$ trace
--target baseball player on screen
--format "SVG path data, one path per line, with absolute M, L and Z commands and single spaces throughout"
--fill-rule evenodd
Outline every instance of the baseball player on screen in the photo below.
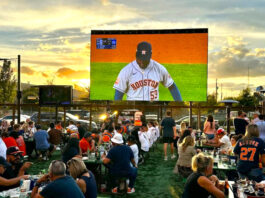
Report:
M 151 59 L 152 53 L 152 48 L 150 43 L 146 42 L 142 42 L 138 44 L 136 54 L 136 60 L 130 63 L 121 70 L 115 83 L 113 87 L 115 90 L 115 95 L 114 100 L 122 100 L 124 93 L 128 94 L 127 95 L 127 100 L 150 101 L 159 101 L 159 84 L 160 82 L 169 89 L 171 94 L 175 101 L 183 101 L 179 90 L 173 80 L 164 66 L 155 61 Z

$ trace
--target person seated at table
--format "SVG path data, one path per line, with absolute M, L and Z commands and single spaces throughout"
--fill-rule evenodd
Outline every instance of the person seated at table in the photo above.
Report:
M 0 192 L 4 190 L 6 190 L 10 189 L 14 187 L 14 185 L 19 184 L 21 179 L 28 179 L 29 177 L 29 175 L 24 175 L 9 179 L 4 178 L 3 175 L 7 168 L 11 166 L 11 164 L 9 164 L 1 155 L 0 158 Z
M 93 140 L 92 133 L 90 132 L 86 132 L 83 138 L 80 140 L 79 145 L 79 146 L 81 150 L 82 154 L 86 154 L 88 151 L 89 150 L 91 152 L 95 152 L 95 141 Z
M 67 162 L 68 170 L 71 176 L 73 177 L 83 193 L 85 197 L 86 198 L 96 198 L 97 196 L 97 187 L 95 177 L 93 173 L 87 169 L 86 165 L 85 164 L 82 160 L 82 159 L 74 157 L 75 158 L 73 158 Z
M 58 160 L 55 160 L 50 163 L 49 168 L 49 173 L 43 176 L 39 179 L 37 181 L 33 189 L 32 190 L 31 197 L 34 198 L 84 198 L 84 195 L 75 181 L 71 176 L 67 176 L 66 173 L 66 166 L 63 162 Z M 39 187 L 44 183 L 50 182 L 49 181 L 51 182 L 47 185 L 39 192 Z
M 97 129 L 93 129 L 92 132 L 91 136 L 93 137 L 93 141 L 94 140 L 96 145 L 100 145 L 102 142 L 102 136 L 101 132 Z
M 204 124 L 204 128 L 203 131 L 207 136 L 209 140 L 210 138 L 210 140 L 214 138 L 215 134 L 215 122 L 212 115 L 208 115 L 207 119 Z
M 141 126 L 139 131 L 138 132 L 138 136 L 139 140 L 141 147 L 140 145 L 141 151 L 140 151 L 141 153 L 145 153 L 149 152 L 150 144 L 150 142 L 149 142 L 147 133 L 148 129 L 146 125 L 147 124 L 142 124 L 142 126 Z
M 208 156 L 206 156 L 201 153 L 198 154 L 194 156 L 193 156 L 191 165 L 192 167 L 193 172 L 187 179 L 186 183 L 184 187 L 184 191 L 182 195 L 182 198 L 193 198 L 198 197 L 203 198 L 207 198 L 211 195 L 212 195 L 217 198 L 224 198 L 225 196 L 221 189 L 225 188 L 221 184 L 220 186 L 218 178 L 214 175 L 212 175 L 213 169 L 213 158 Z
M 237 170 L 239 174 L 240 178 L 246 178 L 246 177 L 251 180 L 256 180 L 254 181 L 259 182 L 265 179 L 265 178 L 260 167 L 259 169 L 259 159 L 261 155 L 261 161 L 264 168 L 265 164 L 265 145 L 264 141 L 260 138 L 259 137 L 259 131 L 257 125 L 253 124 L 249 124 L 251 125 L 248 125 L 246 134 L 243 138 L 239 140 L 234 149 L 234 153 L 239 156 L 238 157 L 239 161 L 238 162 Z
M 231 135 L 230 137 L 231 147 L 228 152 L 230 154 L 228 155 L 233 154 L 233 151 L 238 141 L 238 140 L 242 138 L 242 134 L 238 134 L 240 135 Z
M 1 136 L 2 138 L 2 139 L 6 145 L 7 148 L 15 146 L 16 148 L 18 146 L 16 141 L 12 136 L 11 138 L 8 134 L 8 132 L 2 132 Z
M 21 156 L 22 151 L 20 151 L 18 147 L 9 147 L 6 152 L 6 157 L 7 157 L 6 161 L 11 165 L 7 167 L 6 168 L 6 169 L 2 175 L 1 176 L 7 179 L 10 179 L 25 175 L 26 173 L 27 175 L 26 170 L 30 168 L 32 164 L 31 162 L 27 162 L 23 163 L 21 162 L 22 154 Z M 19 183 L 15 183 L 17 184 L 7 187 L 3 187 L 2 190 L 5 190 L 17 187 L 19 186 Z
M 127 191 L 128 194 L 133 193 L 135 192 L 134 185 L 136 179 L 137 173 L 137 168 L 136 170 L 137 165 L 135 164 L 134 157 L 133 153 L 130 147 L 123 145 L 123 140 L 122 135 L 117 133 L 111 139 L 113 146 L 108 153 L 107 156 L 104 154 L 102 155 L 103 163 L 107 165 L 109 165 L 110 171 L 111 183 L 113 186 L 112 193 L 117 193 L 118 188 L 116 183 L 116 179 L 123 177 L 125 177 L 129 178 L 129 183 Z M 132 163 L 134 167 L 132 167 L 130 163 Z
M 191 134 L 190 130 L 186 129 L 186 131 L 185 129 L 183 133 L 178 140 L 177 145 L 179 146 L 183 141 L 185 137 L 190 136 L 191 136 Z
M 109 143 L 110 142 L 113 135 L 112 136 L 112 132 L 111 134 L 108 130 L 104 130 L 103 134 L 102 135 L 102 142 L 105 143 Z
M 149 121 L 148 124 L 148 130 L 150 137 L 150 143 L 151 145 L 156 142 L 156 129 L 154 123 L 155 122 Z
M 63 137 L 62 131 L 61 131 L 57 129 L 55 129 L 55 127 L 54 123 L 50 123 L 50 129 L 48 133 L 49 137 L 49 142 L 54 145 L 56 146 L 61 144 Z
M 214 143 L 210 141 L 208 141 L 205 145 L 213 146 L 216 147 L 220 147 L 220 152 L 223 154 L 227 154 L 229 150 L 231 147 L 231 143 L 229 138 L 226 134 L 225 130 L 223 128 L 219 128 L 217 131 L 217 136 L 218 138 L 216 143 Z
M 78 130 L 78 127 L 76 126 L 74 121 L 70 120 L 69 122 L 69 126 L 67 127 L 66 128 L 67 133 L 71 135 L 72 133 L 73 135 L 73 133 L 78 135 L 78 140 L 80 138 Z
M 135 137 L 131 135 L 130 135 L 127 140 L 128 144 L 132 150 L 133 151 L 135 164 L 138 165 L 138 161 L 139 157 L 138 154 L 139 156 L 139 150 L 135 140 Z
M 14 128 L 15 130 L 10 133 L 10 137 L 13 137 L 16 141 L 18 147 L 21 152 L 22 150 L 22 156 L 25 156 L 26 154 L 26 147 L 25 142 L 23 136 L 19 134 L 18 129 L 19 131 L 19 127 L 20 125 L 15 124 Z
M 28 124 L 29 125 L 28 129 L 28 133 L 29 137 L 33 137 L 33 135 L 37 130 L 35 126 L 33 121 L 29 121 Z
M 2 137 L 0 137 L 0 156 L 2 156 L 5 160 L 6 158 L 6 152 L 7 148 L 6 145 L 2 139 Z
M 191 161 L 193 156 L 196 155 L 196 151 L 194 145 L 194 139 L 190 136 L 186 136 L 181 144 L 179 145 L 178 150 L 178 154 L 179 156 L 176 164 L 174 169 L 174 173 L 178 173 L 182 176 L 186 178 L 187 177 L 192 173 L 191 165 Z
M 46 130 L 42 130 L 41 127 L 42 126 L 38 124 L 36 127 L 37 131 L 34 133 L 34 137 L 33 135 L 36 145 L 36 149 L 40 151 L 46 151 L 44 150 L 48 151 L 47 157 L 51 157 L 51 154 L 55 151 L 56 147 L 52 144 L 51 144 L 48 142 L 49 136 Z
M 56 121 L 55 125 L 55 129 L 60 130 L 62 132 L 63 132 L 63 128 L 61 124 L 61 121 Z
M 64 148 L 62 154 L 62 160 L 65 164 L 66 163 L 71 159 L 76 156 L 81 156 L 81 151 L 79 145 L 79 140 L 77 138 L 71 137 L 69 140 L 69 141 Z

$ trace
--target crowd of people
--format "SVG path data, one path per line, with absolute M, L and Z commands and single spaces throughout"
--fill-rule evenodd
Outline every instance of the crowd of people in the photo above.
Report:
M 217 197 L 223 197 L 223 186 L 219 181 L 217 177 L 212 175 L 213 169 L 213 158 L 205 156 L 201 150 L 196 148 L 195 142 L 197 135 L 192 128 L 181 122 L 180 130 L 176 129 L 175 122 L 171 116 L 171 112 L 167 112 L 160 125 L 156 122 L 142 120 L 142 126 L 134 126 L 131 121 L 125 121 L 121 124 L 116 124 L 112 119 L 107 118 L 99 129 L 94 129 L 89 132 L 79 123 L 70 122 L 65 133 L 60 122 L 50 123 L 48 130 L 44 130 L 41 126 L 28 119 L 25 123 L 18 124 L 3 122 L 1 124 L 0 153 L 0 191 L 10 189 L 19 186 L 20 180 L 29 178 L 27 170 L 32 166 L 32 162 L 25 162 L 21 159 L 27 156 L 45 160 L 49 159 L 56 149 L 61 149 L 61 160 L 52 161 L 49 167 L 49 173 L 39 178 L 32 192 L 31 197 L 71 197 L 97 197 L 96 173 L 89 169 L 81 158 L 91 153 L 99 152 L 100 145 L 108 145 L 107 151 L 99 154 L 102 162 L 108 170 L 109 175 L 107 183 L 112 193 L 118 193 L 120 178 L 128 178 L 128 186 L 127 193 L 135 193 L 134 185 L 137 178 L 138 165 L 142 164 L 148 159 L 150 151 L 154 150 L 160 138 L 164 145 L 164 161 L 168 160 L 167 148 L 170 144 L 170 160 L 178 157 L 174 172 L 187 179 L 184 190 L 183 197 L 193 197 L 199 193 L 206 197 L 211 194 Z M 252 120 L 247 119 L 244 112 L 238 111 L 238 117 L 234 120 L 235 134 L 229 134 L 222 128 L 217 129 L 213 117 L 209 115 L 204 125 L 203 136 L 207 138 L 206 145 L 218 148 L 218 154 L 234 155 L 238 156 L 238 162 L 237 171 L 240 178 L 248 178 L 259 182 L 265 179 L 261 169 L 265 162 L 265 145 L 264 141 L 265 133 L 265 123 L 263 115 L 256 112 Z M 46 181 L 50 181 L 42 190 L 38 190 Z
M 246 179 L 253 180 L 257 182 L 265 181 L 265 176 L 261 168 L 265 166 L 265 144 L 263 138 L 265 134 L 265 126 L 264 115 L 259 114 L 259 112 L 255 112 L 252 120 L 248 119 L 243 111 L 238 111 L 238 117 L 234 119 L 235 134 L 229 134 L 222 128 L 216 129 L 214 120 L 212 115 L 209 115 L 204 125 L 204 133 L 207 139 L 204 145 L 213 147 L 214 149 L 218 149 L 218 153 L 237 157 L 237 169 L 238 179 Z M 213 158 L 204 154 L 200 149 L 196 149 L 195 142 L 195 136 L 187 128 L 183 128 L 182 132 L 180 135 L 178 147 L 178 159 L 175 167 L 174 172 L 181 175 L 187 179 L 182 197 L 184 198 L 195 197 L 200 193 L 200 197 L 207 197 L 212 194 L 215 197 L 225 197 L 224 192 L 224 183 L 220 183 L 218 178 L 213 175 Z
M 112 193 L 118 193 L 119 178 L 128 178 L 128 186 L 127 193 L 135 193 L 134 185 L 136 180 L 138 164 L 143 164 L 146 159 L 148 159 L 150 149 L 154 148 L 160 136 L 160 129 L 157 122 L 143 122 L 142 126 L 134 127 L 131 121 L 125 121 L 121 124 L 116 124 L 109 118 L 107 118 L 100 129 L 94 129 L 90 132 L 86 130 L 81 124 L 70 121 L 68 126 L 64 130 L 60 122 L 50 123 L 48 130 L 44 130 L 41 125 L 33 123 L 29 118 L 25 123 L 15 124 L 2 121 L 1 126 L 0 151 L 0 191 L 11 189 L 19 186 L 21 179 L 28 179 L 29 177 L 27 170 L 32 166 L 32 162 L 24 162 L 27 157 L 37 160 L 48 160 L 56 149 L 61 151 L 61 160 L 52 161 L 49 167 L 49 173 L 38 179 L 31 193 L 31 197 L 97 197 L 97 192 L 96 174 L 88 169 L 82 158 L 83 157 L 99 151 L 100 145 L 108 145 L 108 152 L 105 152 L 100 156 L 103 163 L 108 170 L 109 174 L 108 184 Z M 49 182 L 41 191 L 37 190 L 45 183 Z

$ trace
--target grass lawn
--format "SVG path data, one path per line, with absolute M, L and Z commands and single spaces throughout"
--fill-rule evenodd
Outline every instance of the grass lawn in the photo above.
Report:
M 207 91 L 207 64 L 161 64 L 164 65 L 173 79 L 179 89 L 181 94 L 184 101 L 206 101 Z M 90 100 L 114 100 L 114 91 L 113 86 L 119 73 L 121 69 L 127 65 L 127 63 L 97 63 L 93 62 L 95 63 L 91 63 L 91 78 L 90 76 L 91 84 L 91 89 Z M 163 87 L 160 83 L 159 90 L 159 101 L 172 101 L 173 99 L 168 89 Z M 126 99 L 125 97 L 122 99 Z
M 128 197 L 137 198 L 153 198 L 151 197 L 158 198 L 177 198 L 181 196 L 185 182 L 182 177 L 173 174 L 172 171 L 176 163 L 176 159 L 172 160 L 164 161 L 163 158 L 163 151 L 162 144 L 158 144 L 158 146 L 154 152 L 150 150 L 150 159 L 146 160 L 144 164 L 139 166 L 138 173 L 135 186 L 136 191 L 134 194 L 128 195 Z M 51 160 L 57 159 L 61 159 L 61 151 L 56 151 L 53 155 L 53 157 L 48 161 L 39 162 L 36 160 L 33 161 L 33 165 L 28 172 L 31 174 L 37 174 L 43 169 L 47 170 Z M 98 195 L 102 198 L 106 195 Z

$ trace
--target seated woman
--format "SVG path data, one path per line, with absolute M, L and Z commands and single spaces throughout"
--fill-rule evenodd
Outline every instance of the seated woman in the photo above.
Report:
M 240 177 L 241 178 L 246 178 L 246 177 L 251 180 L 256 180 L 254 181 L 259 182 L 265 179 L 261 168 L 259 168 L 259 163 L 260 157 L 261 155 L 261 161 L 264 168 L 265 164 L 265 145 L 264 141 L 260 138 L 259 137 L 259 133 L 258 126 L 254 124 L 249 124 L 251 125 L 248 125 L 246 134 L 243 138 L 239 140 L 234 149 L 234 153 L 239 156 L 238 157 L 239 161 L 238 162 L 237 170 Z
M 230 156 L 232 153 L 233 155 L 233 151 L 238 141 L 238 140 L 242 138 L 242 135 L 240 134 L 238 135 L 231 135 L 230 138 L 231 145 L 232 145 L 228 152 Z
M 81 190 L 84 194 L 85 198 L 96 198 L 97 196 L 97 187 L 95 178 L 92 172 L 88 170 L 87 170 L 86 166 L 82 160 L 82 159 L 75 157 L 73 158 L 67 162 L 68 170 L 70 174 L 76 181 Z
M 214 138 L 215 134 L 215 122 L 212 115 L 208 115 L 207 119 L 204 124 L 204 128 L 203 131 L 207 136 L 209 140 L 210 138 L 210 140 Z
M 190 136 L 191 136 L 191 131 L 187 129 L 186 130 L 185 129 L 183 133 L 178 140 L 177 145 L 179 146 L 183 141 L 185 137 Z
M 192 167 L 193 173 L 189 176 L 185 185 L 184 190 L 182 197 L 183 198 L 195 198 L 193 197 L 208 198 L 210 194 L 217 198 L 224 198 L 225 196 L 223 192 L 219 189 L 223 189 L 223 185 L 220 185 L 217 177 L 213 175 L 210 177 L 208 177 L 212 174 L 213 170 L 213 158 L 211 157 L 205 156 L 201 153 L 196 155 L 192 158 Z
M 188 136 L 184 138 L 183 142 L 179 145 L 178 149 L 178 153 L 179 157 L 176 164 L 175 170 L 178 170 L 178 173 L 184 177 L 186 178 L 187 177 L 192 173 L 191 164 L 192 157 L 196 154 L 196 151 L 194 145 L 194 139 L 190 136 Z
M 76 156 L 81 156 L 81 151 L 79 147 L 79 140 L 77 138 L 73 137 L 71 137 L 69 141 L 63 150 L 62 155 L 62 160 L 65 164 L 66 163 L 71 159 Z

